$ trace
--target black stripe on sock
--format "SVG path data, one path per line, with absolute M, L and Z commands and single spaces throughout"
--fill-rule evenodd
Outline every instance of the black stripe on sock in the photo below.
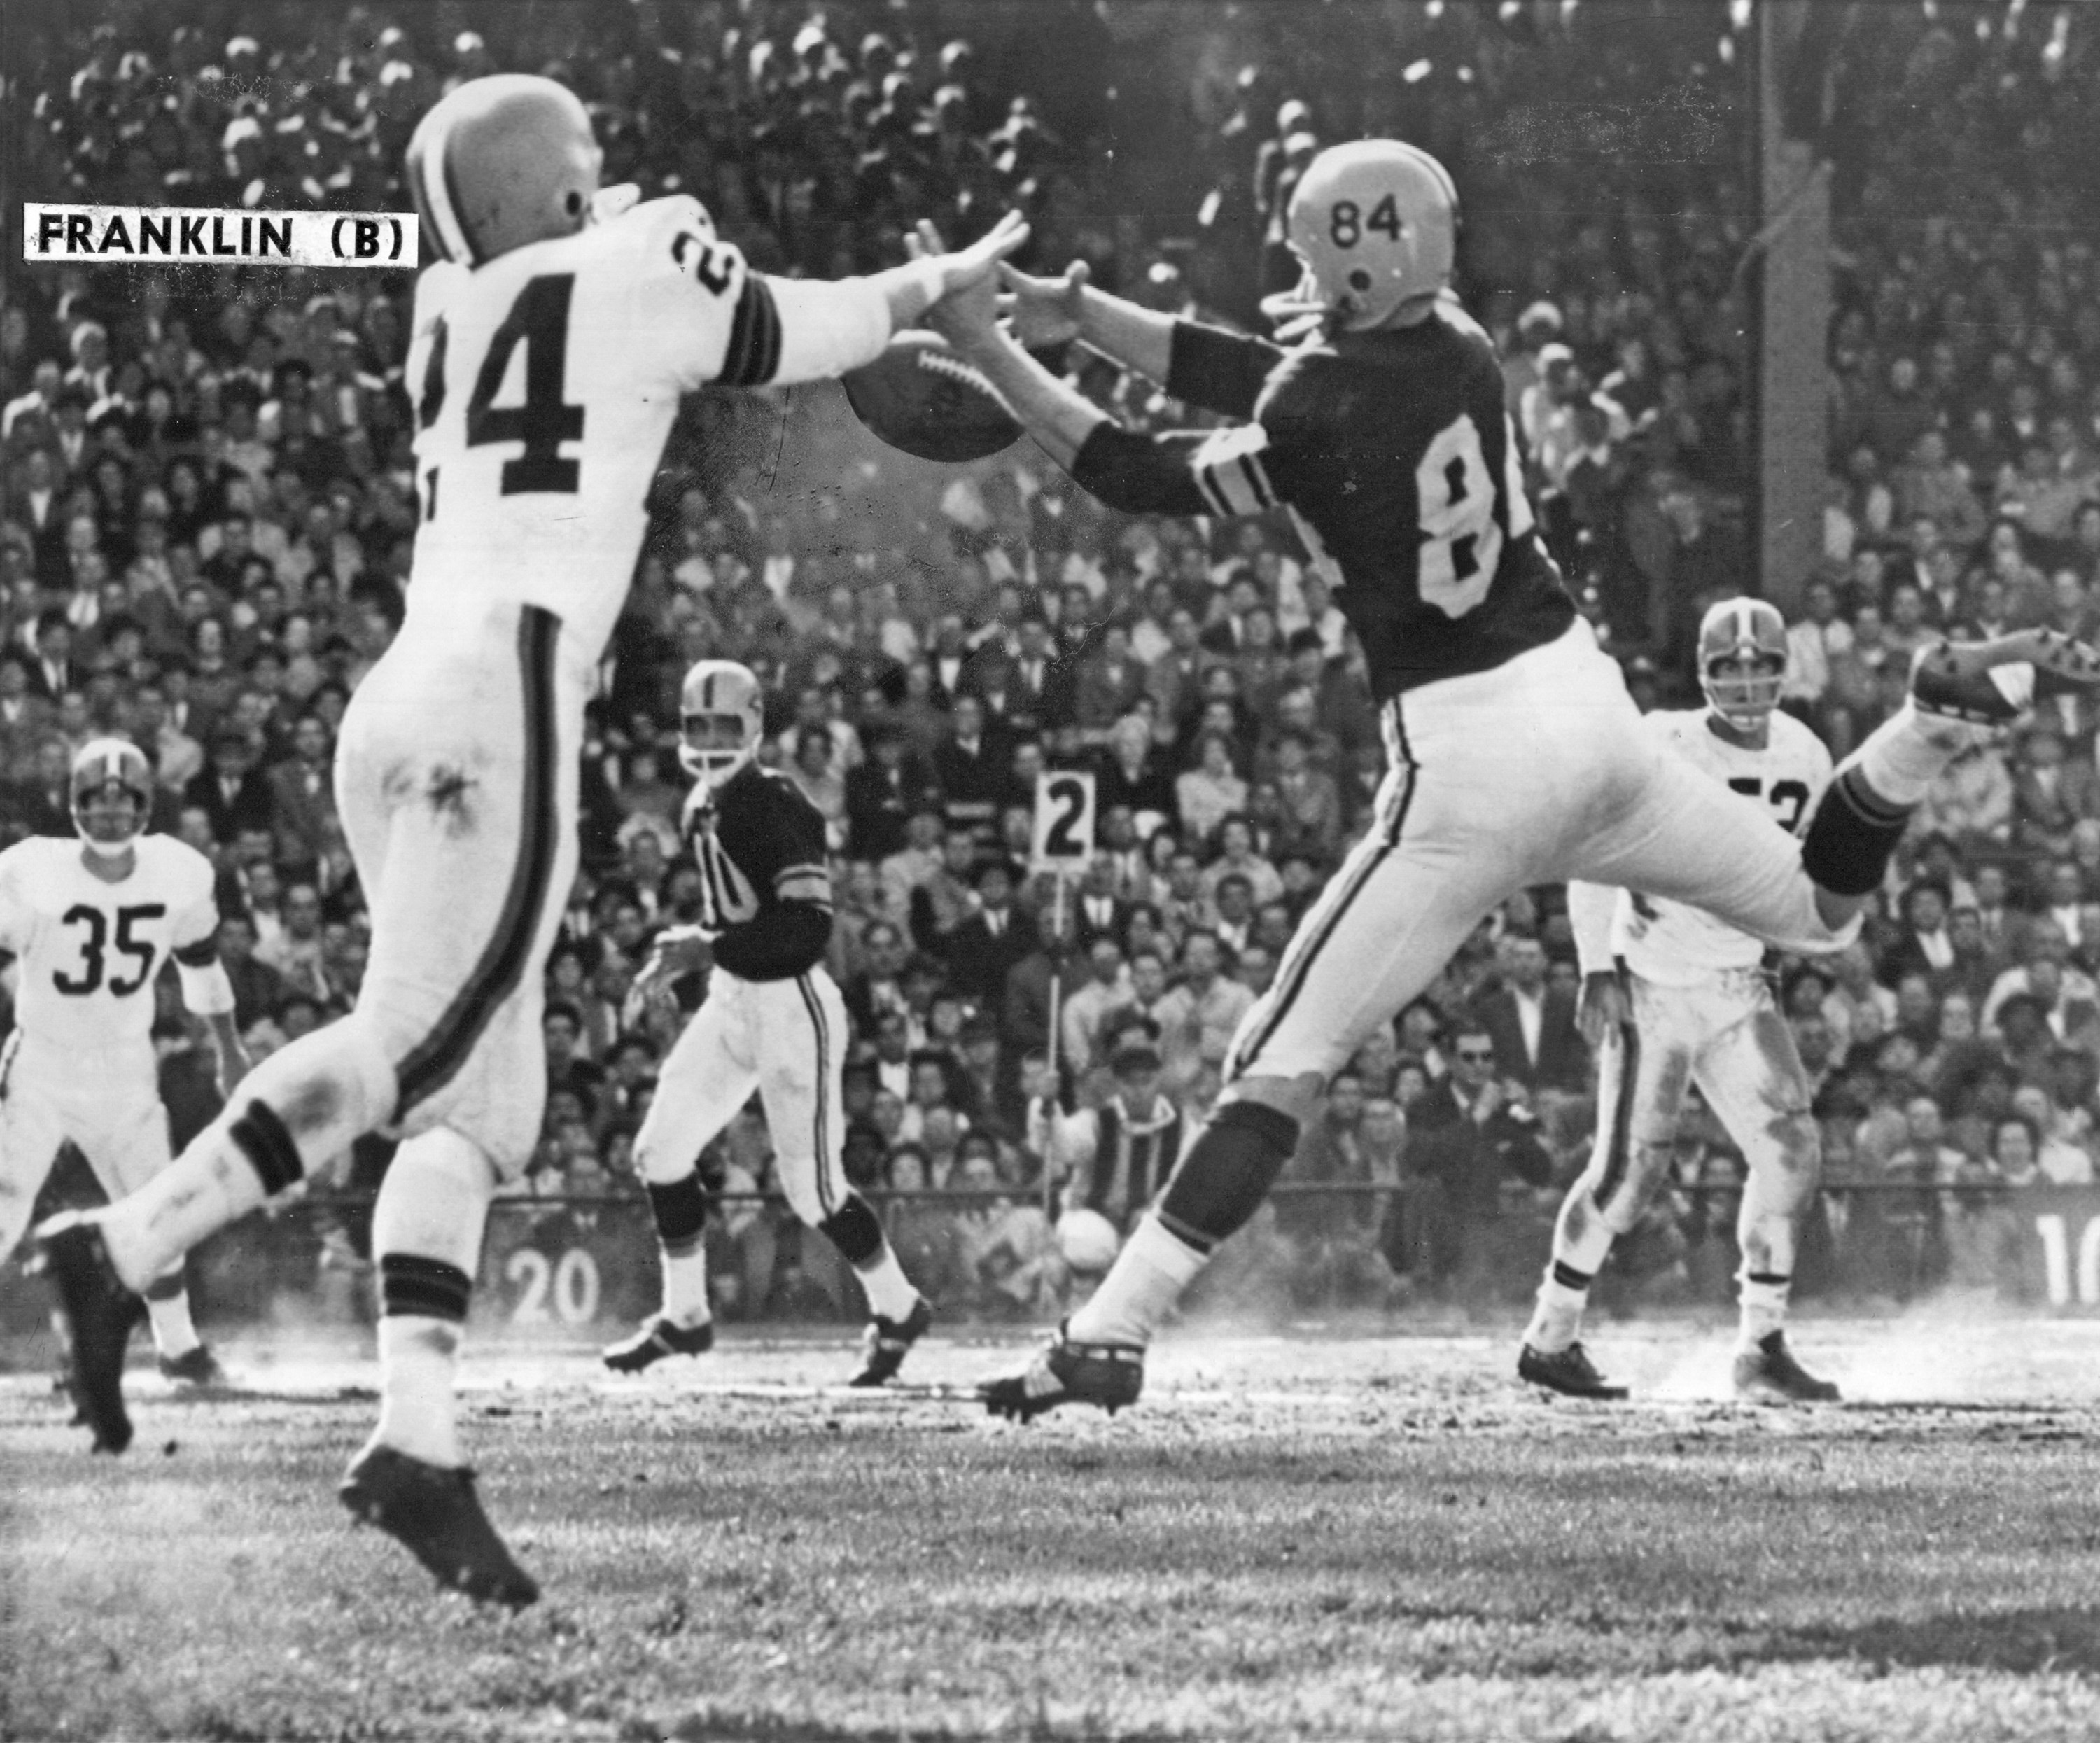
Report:
M 384 1254 L 381 1257 L 382 1314 L 392 1317 L 411 1315 L 463 1322 L 466 1316 L 473 1282 L 466 1273 L 448 1263 L 412 1254 Z
M 709 1209 L 708 1195 L 696 1172 L 668 1184 L 646 1183 L 660 1242 L 667 1251 L 676 1253 L 690 1251 L 703 1234 Z
M 251 1100 L 242 1114 L 230 1126 L 228 1136 L 250 1163 L 267 1198 L 274 1198 L 302 1180 L 304 1172 L 302 1161 L 293 1137 L 276 1112 L 260 1100 Z
M 483 955 L 429 1035 L 399 1064 L 397 1121 L 445 1086 L 461 1069 L 492 1017 L 522 982 L 545 905 L 559 843 L 558 785 L 560 774 L 555 705 L 554 661 L 561 621 L 551 612 L 528 605 L 521 612 L 518 646 L 523 682 L 525 757 L 520 847 L 502 911 Z
M 860 1269 L 875 1261 L 884 1251 L 885 1238 L 881 1225 L 867 1201 L 857 1192 L 849 1190 L 843 1204 L 819 1225 L 820 1231 L 829 1239 L 849 1264 Z
M 150 1303 L 159 1304 L 179 1299 L 184 1293 L 185 1284 L 183 1270 L 179 1266 L 174 1272 L 153 1281 L 143 1292 L 143 1299 Z
M 1579 1270 L 1557 1259 L 1551 1263 L 1552 1280 L 1562 1287 L 1577 1291 L 1586 1291 L 1593 1280 L 1593 1275 Z
M 1751 1273 L 1746 1274 L 1745 1282 L 1753 1285 L 1774 1286 L 1782 1286 L 1790 1284 L 1790 1275 L 1766 1273 Z

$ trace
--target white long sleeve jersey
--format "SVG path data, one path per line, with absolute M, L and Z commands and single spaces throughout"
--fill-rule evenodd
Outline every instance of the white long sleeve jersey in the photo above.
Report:
M 16 1018 L 24 1034 L 42 1044 L 83 1053 L 149 1041 L 155 1011 L 153 981 L 169 957 L 215 963 L 217 922 L 213 867 L 202 854 L 171 836 L 148 834 L 137 839 L 133 870 L 117 884 L 103 880 L 87 866 L 81 841 L 69 837 L 30 837 L 0 853 L 0 947 L 19 959 Z
M 414 449 L 420 518 L 406 624 L 436 633 L 475 633 L 494 605 L 531 604 L 554 613 L 564 624 L 572 657 L 595 664 L 624 604 L 646 527 L 645 500 L 683 394 L 711 385 L 749 388 L 832 377 L 874 359 L 890 336 L 887 299 L 869 280 L 814 283 L 775 280 L 749 271 L 738 249 L 719 239 L 699 202 L 683 195 L 647 202 L 571 236 L 520 247 L 474 270 L 449 262 L 430 266 L 417 285 L 407 383 L 417 413 Z

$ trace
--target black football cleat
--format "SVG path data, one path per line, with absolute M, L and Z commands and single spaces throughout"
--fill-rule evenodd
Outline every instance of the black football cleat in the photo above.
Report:
M 192 1388 L 205 1388 L 224 1387 L 227 1383 L 226 1373 L 207 1345 L 201 1344 L 174 1357 L 161 1353 L 157 1361 L 161 1375 L 173 1382 Z
M 91 1430 L 94 1451 L 121 1454 L 131 1441 L 133 1432 L 121 1388 L 130 1334 L 148 1312 L 143 1298 L 124 1286 L 115 1269 L 99 1225 L 79 1212 L 66 1212 L 42 1225 L 35 1234 L 42 1267 L 54 1280 L 65 1324 L 69 1356 L 68 1388 L 82 1421 Z
M 932 1306 L 923 1295 L 902 1322 L 876 1315 L 863 1333 L 864 1355 L 862 1366 L 846 1383 L 852 1388 L 880 1388 L 895 1377 L 909 1351 L 932 1323 Z
M 982 1382 L 978 1392 L 991 1414 L 1024 1423 L 1062 1404 L 1094 1404 L 1110 1414 L 1136 1401 L 1142 1389 L 1145 1349 L 1141 1345 L 1077 1342 L 1070 1339 L 1061 1325 L 1024 1370 Z
M 604 1348 L 601 1356 L 605 1366 L 618 1373 L 640 1373 L 660 1361 L 674 1355 L 698 1356 L 711 1349 L 715 1338 L 712 1319 L 690 1327 L 680 1325 L 660 1313 L 652 1316 L 629 1338 Z
M 1834 1402 L 1840 1399 L 1840 1390 L 1835 1383 L 1815 1378 L 1802 1367 L 1786 1344 L 1783 1330 L 1775 1330 L 1761 1339 L 1754 1348 L 1740 1352 L 1734 1359 L 1733 1386 L 1738 1397 L 1748 1401 L 1762 1403 Z
M 1628 1388 L 1607 1380 L 1592 1362 L 1582 1343 L 1577 1341 L 1557 1352 L 1542 1351 L 1527 1343 L 1520 1351 L 1517 1367 L 1519 1379 L 1569 1397 L 1599 1400 L 1622 1400 L 1628 1397 Z
M 387 1533 L 405 1546 L 443 1586 L 478 1600 L 520 1609 L 538 1600 L 538 1584 L 514 1561 L 478 1502 L 471 1470 L 436 1466 L 386 1445 L 374 1445 L 354 1460 L 338 1494 L 352 1516 Z
M 2012 725 L 2031 708 L 2037 698 L 2100 685 L 2100 655 L 2085 643 L 2049 629 L 2034 629 L 1975 642 L 1943 642 L 1921 648 L 1913 659 L 1909 694 L 1921 713 L 1995 729 Z

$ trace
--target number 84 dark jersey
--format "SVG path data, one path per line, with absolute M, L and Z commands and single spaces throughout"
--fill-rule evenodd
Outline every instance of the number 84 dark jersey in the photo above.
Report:
M 1340 334 L 1293 349 L 1189 322 L 1176 324 L 1167 388 L 1175 396 L 1249 422 L 1215 432 L 1163 439 L 1185 448 L 1187 472 L 1166 472 L 1151 501 L 1115 505 L 1158 512 L 1241 515 L 1285 505 L 1365 648 L 1376 699 L 1444 678 L 1490 669 L 1564 633 L 1576 614 L 1557 569 L 1538 541 L 1493 343 L 1451 298 L 1413 327 Z
M 811 801 L 783 776 L 753 764 L 747 766 L 714 792 L 697 786 L 686 800 L 682 827 L 703 879 L 703 923 L 717 933 L 712 951 L 717 966 L 743 979 L 761 982 L 793 978 L 817 966 L 828 947 L 833 911 L 823 819 Z

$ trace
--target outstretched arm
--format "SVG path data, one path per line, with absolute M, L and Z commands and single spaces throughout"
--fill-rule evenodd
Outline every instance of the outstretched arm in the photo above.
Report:
M 1264 378 L 1284 354 L 1278 347 L 1263 341 L 1159 313 L 1092 287 L 1085 262 L 1076 262 L 1057 278 L 1035 277 L 1002 263 L 1000 307 L 1022 345 L 1038 349 L 1077 340 L 1101 355 L 1163 386 L 1176 398 L 1227 416 L 1250 417 Z
M 1126 430 L 1072 387 L 1043 368 L 997 321 L 996 301 L 988 285 L 977 285 L 948 298 L 932 312 L 931 321 L 981 370 L 1039 446 L 1092 495 L 1125 513 L 1229 516 L 1264 513 L 1278 501 L 1261 458 L 1267 440 L 1260 425 L 1217 430 L 1145 435 Z

